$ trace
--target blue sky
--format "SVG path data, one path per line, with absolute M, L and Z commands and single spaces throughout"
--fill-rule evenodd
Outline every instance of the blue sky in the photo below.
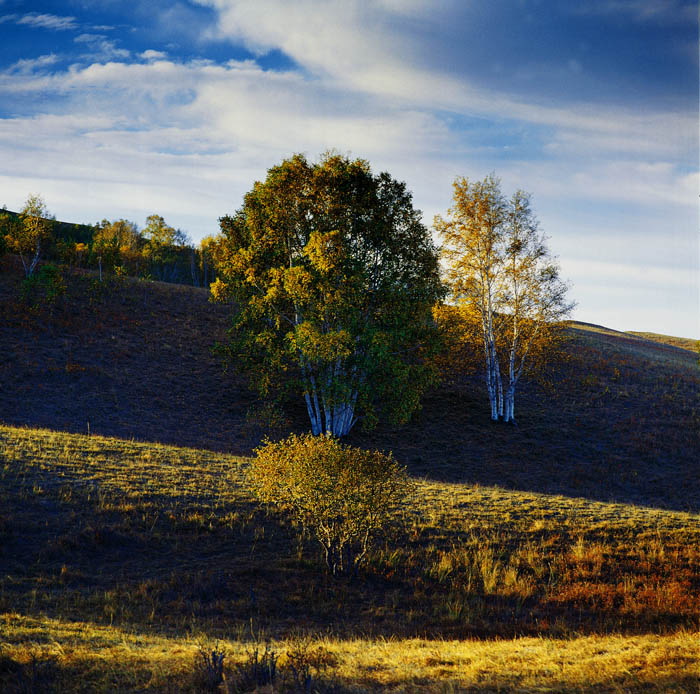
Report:
M 58 219 L 86 223 L 123 217 L 142 225 L 148 214 L 157 213 L 198 240 L 218 231 L 217 218 L 240 207 L 243 194 L 282 158 L 301 151 L 313 158 L 330 148 L 368 159 L 375 171 L 386 170 L 407 183 L 428 225 L 449 206 L 455 176 L 482 178 L 493 171 L 501 177 L 506 194 L 519 187 L 532 193 L 534 207 L 578 303 L 574 318 L 624 330 L 647 330 L 700 338 L 698 215 L 698 3 L 684 0 L 285 0 L 199 0 L 163 1 L 71 0 L 35 2 L 0 0 L 0 204 L 18 210 L 29 193 L 39 192 Z

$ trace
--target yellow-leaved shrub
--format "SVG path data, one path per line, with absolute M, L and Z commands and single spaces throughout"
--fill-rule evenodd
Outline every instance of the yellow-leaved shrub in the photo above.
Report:
M 390 521 L 394 511 L 405 499 L 413 488 L 404 468 L 389 454 L 346 446 L 333 437 L 308 435 L 293 435 L 280 442 L 267 442 L 257 449 L 249 471 L 249 480 L 258 498 L 290 513 L 323 547 L 327 567 L 333 575 L 354 575 L 365 558 L 374 538 Z

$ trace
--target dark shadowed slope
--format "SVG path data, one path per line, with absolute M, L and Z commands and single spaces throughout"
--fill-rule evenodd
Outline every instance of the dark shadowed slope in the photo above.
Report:
M 245 414 L 253 399 L 235 373 L 223 374 L 220 362 L 212 353 L 211 346 L 226 335 L 227 309 L 209 304 L 207 290 L 126 279 L 117 286 L 103 288 L 92 274 L 72 274 L 67 279 L 68 290 L 51 313 L 29 314 L 19 300 L 20 273 L 6 257 L 0 275 L 0 376 L 3 386 L 0 396 L 0 420 L 7 423 L 46 427 L 78 433 L 90 432 L 130 439 L 157 441 L 221 450 L 248 452 L 253 441 L 245 433 Z
M 459 385 L 446 385 L 429 395 L 411 424 L 397 429 L 386 426 L 368 434 L 355 430 L 348 438 L 352 443 L 392 450 L 416 474 L 439 480 L 456 481 L 694 511 L 700 510 L 700 373 L 694 352 L 597 326 L 573 324 L 570 362 L 560 367 L 553 388 L 525 387 L 516 404 L 517 427 L 492 424 L 479 377 Z M 0 278 L 0 422 L 79 432 L 93 433 L 249 454 L 263 433 L 246 421 L 246 413 L 255 400 L 234 368 L 225 373 L 210 347 L 224 336 L 228 324 L 226 308 L 209 304 L 205 290 L 129 280 L 105 292 L 90 274 L 70 275 L 67 293 L 52 312 L 29 315 L 19 302 L 20 272 L 11 258 L 4 258 Z M 292 427 L 302 430 L 308 427 L 302 406 L 291 410 Z

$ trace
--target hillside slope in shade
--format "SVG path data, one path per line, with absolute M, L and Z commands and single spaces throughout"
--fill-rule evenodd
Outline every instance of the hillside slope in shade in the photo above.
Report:
M 353 444 L 390 450 L 415 474 L 437 480 L 468 482 L 522 490 L 693 511 L 700 510 L 700 373 L 693 352 L 596 326 L 573 324 L 569 362 L 557 366 L 551 387 L 524 386 L 516 404 L 517 427 L 491 423 L 479 373 L 432 391 L 411 423 L 397 429 L 384 424 L 373 432 L 353 431 L 348 439 Z M 9 424 L 46 427 L 69 432 L 92 433 L 224 451 L 248 456 L 265 432 L 245 417 L 257 400 L 233 366 L 225 373 L 210 347 L 224 338 L 228 324 L 228 308 L 209 304 L 205 290 L 130 280 L 106 292 L 89 273 L 68 276 L 68 291 L 52 311 L 30 316 L 19 300 L 20 270 L 11 258 L 4 258 L 0 278 L 0 421 Z M 309 429 L 301 399 L 289 409 L 290 428 L 300 431 Z

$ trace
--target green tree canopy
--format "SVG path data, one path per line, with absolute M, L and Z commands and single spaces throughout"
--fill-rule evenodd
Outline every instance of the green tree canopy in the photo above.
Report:
M 433 334 L 430 309 L 444 293 L 439 276 L 438 253 L 404 183 L 396 181 L 387 173 L 373 175 L 366 161 L 329 153 L 314 165 L 298 154 L 269 170 L 265 182 L 256 182 L 238 213 L 220 219 L 223 237 L 217 248 L 218 279 L 211 288 L 215 298 L 235 300 L 235 326 L 231 332 L 230 357 L 247 367 L 257 386 L 264 395 L 291 387 L 304 394 L 313 434 L 326 433 L 341 436 L 349 432 L 361 411 L 365 425 L 372 426 L 382 414 L 397 422 L 406 421 L 419 404 L 420 395 L 436 375 L 425 359 Z

